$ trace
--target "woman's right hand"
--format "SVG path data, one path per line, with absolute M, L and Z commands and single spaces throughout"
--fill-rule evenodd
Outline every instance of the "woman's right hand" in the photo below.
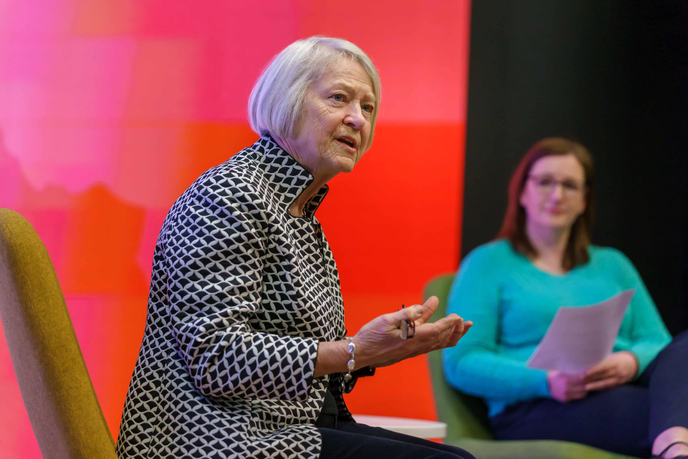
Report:
M 472 321 L 464 322 L 462 318 L 455 314 L 451 314 L 432 323 L 426 322 L 437 308 L 439 302 L 437 298 L 432 296 L 424 304 L 402 309 L 396 312 L 379 316 L 363 326 L 353 338 L 356 348 L 356 367 L 361 368 L 365 366 L 379 367 L 391 365 L 405 359 L 443 348 L 455 346 L 461 338 L 472 327 Z M 413 338 L 405 339 L 401 337 L 400 324 L 406 319 L 415 322 L 415 334 Z
M 563 373 L 556 371 L 549 371 L 547 374 L 547 378 L 549 390 L 552 397 L 557 400 L 564 403 L 570 401 L 584 398 L 589 393 L 585 389 L 584 375 L 572 375 Z

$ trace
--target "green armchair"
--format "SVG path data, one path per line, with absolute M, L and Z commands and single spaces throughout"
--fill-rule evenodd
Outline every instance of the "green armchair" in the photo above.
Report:
M 33 227 L 20 214 L 0 207 L 0 317 L 23 400 L 37 441 L 44 459 L 117 459 L 114 442 L 104 418 L 79 346 L 59 283 L 49 255 Z
M 486 406 L 482 399 L 464 394 L 450 386 L 444 378 L 440 351 L 435 351 L 428 355 L 435 402 L 439 420 L 447 424 L 447 434 L 444 442 L 467 450 L 480 459 L 621 459 L 633 459 L 627 456 L 612 453 L 584 445 L 570 442 L 541 440 L 535 441 L 504 441 L 494 440 L 490 430 Z M 432 279 L 426 286 L 424 292 L 424 300 L 434 295 L 439 298 L 439 307 L 433 319 L 446 316 L 446 304 L 450 288 L 455 274 L 445 274 Z

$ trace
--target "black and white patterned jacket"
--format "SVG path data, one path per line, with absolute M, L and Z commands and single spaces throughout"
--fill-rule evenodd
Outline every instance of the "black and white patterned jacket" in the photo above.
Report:
M 340 374 L 313 379 L 319 341 L 339 340 L 345 335 L 343 307 L 338 272 L 330 249 L 314 213 L 328 191 L 325 185 L 306 205 L 303 218 L 292 217 L 287 209 L 314 178 L 267 135 L 229 160 L 203 174 L 174 204 L 162 227 L 155 252 L 145 333 L 124 409 L 117 447 L 119 458 L 227 458 L 231 457 L 318 458 L 322 438 L 313 423 L 318 417 L 327 387 L 339 387 Z M 342 415 L 350 417 L 339 392 L 334 394 Z

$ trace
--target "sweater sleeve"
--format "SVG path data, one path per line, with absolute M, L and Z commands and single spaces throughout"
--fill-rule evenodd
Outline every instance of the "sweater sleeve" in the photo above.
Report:
M 635 289 L 636 291 L 629 305 L 626 320 L 630 320 L 627 335 L 623 337 L 630 341 L 630 351 L 638 358 L 639 368 L 636 377 L 640 375 L 657 355 L 671 340 L 671 336 L 666 328 L 650 295 L 639 274 L 629 259 L 619 251 L 611 249 L 617 265 L 617 271 L 621 277 L 620 281 L 625 289 Z
M 500 354 L 499 349 L 500 307 L 499 260 L 487 245 L 475 250 L 464 260 L 451 289 L 448 304 L 448 313 L 457 313 L 466 320 L 472 320 L 475 324 L 467 335 L 461 339 L 458 345 L 443 351 L 443 367 L 446 379 L 454 387 L 466 393 L 492 399 L 508 399 L 512 401 L 526 400 L 538 397 L 550 397 L 545 371 L 527 368 L 525 364 Z
M 244 189 L 239 192 L 227 186 L 202 186 L 184 206 L 169 232 L 164 253 L 166 258 L 168 303 L 177 345 L 197 388 L 203 395 L 222 398 L 276 399 L 303 401 L 307 399 L 313 379 L 318 347 L 318 340 L 293 336 L 282 336 L 255 331 L 251 326 L 251 319 L 261 307 L 262 273 L 268 243 L 264 207 L 259 196 Z

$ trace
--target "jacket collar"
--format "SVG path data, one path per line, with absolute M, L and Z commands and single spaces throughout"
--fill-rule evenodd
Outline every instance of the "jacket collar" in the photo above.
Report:
M 283 149 L 268 135 L 263 135 L 251 148 L 261 155 L 264 171 L 273 188 L 272 192 L 286 208 L 287 213 L 294 202 L 309 185 L 313 182 L 314 178 L 308 171 Z M 306 204 L 304 208 L 304 218 L 312 218 L 315 212 L 323 201 L 329 190 L 328 185 L 323 185 Z

